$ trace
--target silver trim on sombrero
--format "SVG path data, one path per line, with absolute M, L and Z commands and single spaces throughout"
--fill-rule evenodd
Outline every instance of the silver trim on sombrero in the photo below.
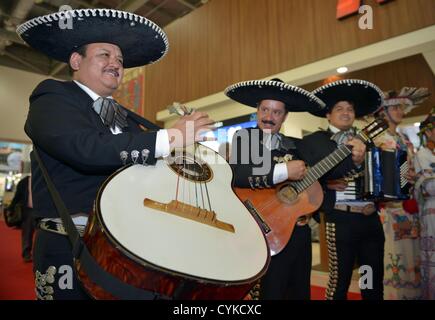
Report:
M 318 104 L 323 108 L 325 107 L 325 103 L 320 99 L 308 91 L 299 87 L 288 84 L 283 82 L 267 80 L 251 80 L 237 83 L 230 86 L 225 89 L 224 93 L 228 96 L 229 92 L 242 87 L 253 86 L 258 86 L 260 89 L 264 85 L 269 86 L 273 86 L 278 87 L 282 90 L 286 89 L 292 91 L 297 92 L 304 95 L 310 99 L 310 101 L 314 101 Z
M 21 36 L 23 33 L 32 28 L 39 25 L 61 20 L 66 18 L 66 19 L 78 17 L 80 18 L 84 16 L 87 17 L 91 16 L 95 17 L 97 14 L 101 17 L 108 17 L 112 16 L 114 18 L 126 19 L 137 22 L 151 28 L 161 36 L 165 44 L 166 49 L 162 54 L 159 59 L 151 62 L 150 64 L 158 61 L 164 57 L 167 53 L 169 48 L 169 43 L 166 34 L 160 27 L 150 20 L 144 17 L 128 12 L 111 9 L 76 9 L 72 10 L 69 10 L 57 12 L 42 16 L 36 17 L 18 26 L 16 31 L 22 40 L 25 41 Z
M 322 93 L 325 89 L 339 85 L 346 84 L 350 85 L 355 84 L 363 85 L 366 87 L 370 87 L 376 90 L 379 94 L 381 98 L 381 106 L 384 102 L 384 96 L 385 98 L 383 91 L 377 86 L 370 82 L 364 80 L 356 79 L 341 79 L 343 80 L 338 80 L 327 84 L 320 87 L 312 91 L 312 94 L 317 95 L 315 94 Z

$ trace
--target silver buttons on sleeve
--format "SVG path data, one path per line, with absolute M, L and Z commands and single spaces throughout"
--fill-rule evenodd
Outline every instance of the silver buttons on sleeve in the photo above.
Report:
M 133 150 L 131 153 L 131 157 L 134 165 L 135 164 L 136 164 L 139 157 L 139 152 L 138 150 Z
M 150 152 L 148 149 L 144 149 L 141 151 L 142 163 L 144 165 L 146 165 L 146 162 L 149 156 Z
M 255 189 L 254 183 L 254 179 L 250 176 L 248 177 L 248 181 L 250 185 L 251 189 Z
M 120 158 L 122 162 L 123 166 L 125 166 L 127 162 L 128 157 L 128 153 L 127 151 L 124 151 L 120 152 Z

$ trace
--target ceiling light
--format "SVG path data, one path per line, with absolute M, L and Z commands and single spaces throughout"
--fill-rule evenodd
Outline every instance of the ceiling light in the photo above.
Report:
M 340 67 L 336 69 L 338 73 L 342 74 L 347 72 L 348 70 L 348 68 L 344 66 L 342 67 Z

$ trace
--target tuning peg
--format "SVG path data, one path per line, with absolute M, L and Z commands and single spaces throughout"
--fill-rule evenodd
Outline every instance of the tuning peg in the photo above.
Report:
M 121 152 L 120 153 L 120 158 L 121 160 L 123 165 L 125 166 L 126 164 L 126 162 L 128 158 L 128 153 L 127 151 L 123 151 Z
M 180 106 L 181 106 L 179 102 L 173 102 L 173 104 L 167 107 L 168 111 L 172 114 L 176 114 L 180 116 L 182 116 L 184 115 L 183 111 L 180 110 Z
M 184 105 L 181 105 L 181 109 L 183 110 L 185 116 L 186 115 L 190 115 L 193 111 L 193 109 L 192 108 L 188 108 Z
M 148 158 L 150 151 L 147 149 L 143 149 L 141 152 L 142 160 L 142 164 L 145 165 L 146 165 L 146 162 Z

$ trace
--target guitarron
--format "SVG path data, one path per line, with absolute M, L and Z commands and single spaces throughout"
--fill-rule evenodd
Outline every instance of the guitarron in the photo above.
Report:
M 232 173 L 231 167 L 219 154 L 200 144 L 195 144 L 190 150 L 184 149 L 165 159 L 159 159 L 154 166 L 135 164 L 123 167 L 107 179 L 98 192 L 94 210 L 91 214 L 84 235 L 84 241 L 91 255 L 106 272 L 135 287 L 177 299 L 242 299 L 267 269 L 270 258 L 267 242 L 257 222 L 231 189 Z M 79 277 L 88 293 L 96 299 L 112 299 L 111 295 L 89 280 L 80 264 L 77 268 Z

